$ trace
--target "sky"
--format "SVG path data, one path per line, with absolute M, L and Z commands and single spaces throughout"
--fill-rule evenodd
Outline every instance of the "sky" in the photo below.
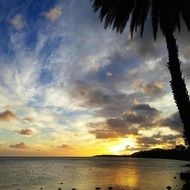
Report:
M 82 0 L 1 0 L 0 5 L 0 138 L 0 156 L 91 156 L 99 154 L 130 154 L 134 152 L 154 148 L 173 148 L 177 145 L 183 143 L 183 128 L 172 95 L 169 83 L 170 77 L 166 64 L 168 59 L 166 45 L 163 36 L 159 34 L 157 41 L 153 41 L 150 18 L 146 23 L 144 35 L 142 40 L 137 33 L 131 40 L 128 30 L 128 25 L 122 34 L 118 34 L 110 29 L 105 30 L 103 24 L 99 22 L 98 13 L 94 13 L 92 7 L 92 0 Z M 180 33 L 176 32 L 179 46 L 180 56 L 188 89 L 190 85 L 190 50 L 189 35 L 184 27 Z

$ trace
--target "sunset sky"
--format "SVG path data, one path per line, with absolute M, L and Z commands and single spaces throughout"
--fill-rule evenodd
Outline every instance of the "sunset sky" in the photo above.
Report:
M 105 30 L 103 24 L 98 21 L 98 13 L 94 13 L 91 6 L 93 1 L 87 0 L 1 0 L 0 5 L 0 156 L 90 156 L 100 154 L 129 154 L 136 151 L 154 148 L 171 148 L 183 142 L 182 136 L 183 130 L 172 95 L 169 83 L 170 77 L 167 67 L 167 53 L 165 41 L 160 33 L 157 42 L 154 42 L 152 33 L 150 20 L 148 18 L 143 38 L 142 40 L 137 34 L 131 41 L 127 26 L 123 34 L 117 34 L 110 29 Z M 190 90 L 190 50 L 189 35 L 184 27 L 177 40 L 180 48 L 180 57 L 186 80 L 187 86 Z

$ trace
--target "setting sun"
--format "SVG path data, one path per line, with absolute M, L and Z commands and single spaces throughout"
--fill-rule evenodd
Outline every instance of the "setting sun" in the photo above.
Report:
M 132 153 L 132 151 L 131 151 L 135 146 L 136 148 L 136 143 L 134 138 L 133 137 L 129 137 L 121 140 L 116 144 L 111 147 L 110 148 L 110 152 L 113 154 L 119 155 L 125 153 L 123 152 Z

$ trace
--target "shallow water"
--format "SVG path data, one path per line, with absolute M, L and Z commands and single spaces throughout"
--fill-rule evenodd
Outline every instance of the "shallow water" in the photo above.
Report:
M 168 185 L 172 186 L 174 190 L 181 190 L 183 183 L 179 178 L 179 172 L 184 169 L 180 167 L 189 162 L 183 161 L 156 159 L 146 159 L 124 158 L 0 158 L 0 190 L 14 190 L 18 189 L 22 190 L 33 190 L 42 188 L 48 190 L 57 190 L 58 188 L 69 189 L 75 188 L 81 190 L 88 190 L 95 189 L 95 187 L 101 187 L 102 189 L 106 189 L 112 185 L 113 189 L 146 190 L 164 190 Z M 177 179 L 173 179 L 175 175 Z

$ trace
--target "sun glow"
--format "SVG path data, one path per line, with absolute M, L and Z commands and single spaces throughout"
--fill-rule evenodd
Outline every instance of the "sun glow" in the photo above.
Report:
M 120 140 L 121 141 L 117 142 L 118 143 L 114 145 L 110 148 L 110 152 L 113 154 L 120 155 L 120 154 L 124 154 L 126 149 L 127 153 L 128 152 L 132 152 L 134 150 L 132 149 L 136 147 L 136 143 L 134 138 L 132 137 L 128 137 L 128 138 Z M 127 149 L 130 149 L 130 151 L 129 150 L 127 151 Z

